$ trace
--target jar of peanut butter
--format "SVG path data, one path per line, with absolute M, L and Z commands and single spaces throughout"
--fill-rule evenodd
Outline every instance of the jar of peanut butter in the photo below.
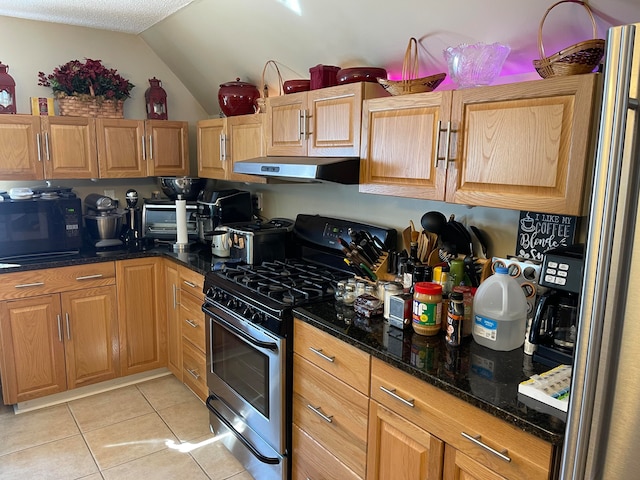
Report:
M 414 291 L 412 318 L 412 325 L 415 332 L 421 335 L 431 336 L 439 333 L 441 329 L 442 315 L 442 285 L 430 282 L 419 282 L 415 284 Z

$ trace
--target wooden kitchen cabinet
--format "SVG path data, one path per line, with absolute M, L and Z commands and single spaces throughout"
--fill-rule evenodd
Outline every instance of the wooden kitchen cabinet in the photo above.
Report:
M 506 478 L 488 468 L 480 462 L 479 462 L 457 450 L 448 444 L 445 449 L 445 463 L 444 480 L 503 480 Z
M 361 82 L 267 98 L 266 138 L 266 152 L 268 156 L 345 156 L 358 157 L 360 150 L 362 104 L 365 99 L 388 96 L 387 92 L 377 83 Z
M 516 480 L 539 479 L 551 479 L 555 453 L 552 445 L 467 403 L 380 360 L 373 358 L 371 372 L 371 403 L 377 403 L 445 444 L 445 458 L 451 449 L 455 450 L 454 460 L 445 461 L 443 478 L 466 478 L 455 465 L 471 465 L 462 461 L 463 455 L 478 463 L 493 476 L 486 477 L 481 475 L 479 470 L 470 470 L 480 478 L 503 478 Z M 379 455 L 386 458 L 393 453 L 390 446 L 411 453 L 413 458 L 422 460 L 410 434 L 405 437 L 378 427 L 377 422 L 369 422 L 369 445 L 378 446 Z M 393 442 L 385 442 L 381 436 L 393 436 Z M 488 449 L 501 453 L 507 458 L 502 458 Z M 476 438 L 482 445 L 472 441 L 468 437 Z M 405 439 L 406 446 L 399 447 Z
M 206 333 L 205 316 L 201 309 L 204 299 L 203 289 L 204 281 L 204 276 L 183 266 L 178 266 L 178 274 L 180 306 L 178 315 L 180 327 L 183 362 L 182 369 L 182 380 L 198 397 L 205 401 L 208 395 L 208 390 L 206 382 Z
M 98 152 L 98 161 L 101 178 L 131 178 L 153 176 L 189 176 L 188 135 L 188 122 L 155 120 L 101 119 L 96 119 L 96 129 Z
M 13 115 L 0 117 L 0 178 L 4 180 L 30 180 L 84 178 L 98 178 L 98 166 L 96 157 L 95 120 L 90 118 L 61 116 L 42 117 L 27 115 Z
M 410 197 L 464 204 L 539 211 L 580 216 L 584 211 L 585 181 L 590 170 L 595 98 L 600 78 L 596 73 L 495 86 L 425 93 L 365 101 L 363 109 L 360 192 Z
M 369 355 L 299 320 L 294 320 L 293 397 L 293 425 L 315 441 L 315 450 L 320 450 L 322 457 L 335 459 L 327 467 L 331 472 L 349 471 L 351 476 L 363 479 L 366 473 L 367 433 L 368 413 Z M 312 468 L 317 460 L 311 457 L 314 451 L 294 447 L 292 465 L 294 478 L 302 478 L 302 472 Z M 305 437 L 298 437 L 298 441 L 304 442 Z
M 265 138 L 264 134 L 266 118 L 264 114 L 243 115 L 199 121 L 197 125 L 198 177 L 234 181 L 265 183 L 266 179 L 257 176 L 237 174 L 232 171 L 235 162 L 265 155 Z
M 164 279 L 166 304 L 167 330 L 167 364 L 170 371 L 182 382 L 182 338 L 180 324 L 179 286 L 178 267 L 172 260 L 164 259 Z
M 442 478 L 445 446 L 443 441 L 376 402 L 371 400 L 369 411 L 369 435 L 367 459 L 367 480 L 411 480 L 416 479 L 433 480 Z
M 113 261 L 97 264 L 4 274 L 0 292 L 0 371 L 5 404 L 12 404 L 111 379 L 119 375 L 119 348 L 116 306 L 115 271 Z
M 116 268 L 118 306 L 121 374 L 125 376 L 167 366 L 167 325 L 164 289 L 162 285 L 162 259 L 157 257 L 144 258 L 116 261 Z

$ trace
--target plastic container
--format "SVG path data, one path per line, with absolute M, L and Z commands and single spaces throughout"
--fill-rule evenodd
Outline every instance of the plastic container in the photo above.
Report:
M 474 298 L 473 306 L 474 312 L 472 334 L 475 342 L 490 349 L 500 351 L 510 351 L 523 346 L 527 320 L 527 300 L 517 281 L 509 276 L 507 268 L 497 267 L 494 275 L 488 278 L 479 286 Z

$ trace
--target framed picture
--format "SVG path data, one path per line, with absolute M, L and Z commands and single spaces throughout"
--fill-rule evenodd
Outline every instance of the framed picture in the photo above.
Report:
M 54 106 L 54 99 L 50 97 L 30 97 L 31 101 L 31 111 L 32 115 L 38 115 L 51 116 L 55 115 Z
M 517 237 L 516 256 L 536 260 L 542 260 L 544 252 L 547 250 L 564 246 L 568 246 L 574 243 L 576 234 L 577 216 L 562 215 L 525 211 L 521 211 L 519 220 Z

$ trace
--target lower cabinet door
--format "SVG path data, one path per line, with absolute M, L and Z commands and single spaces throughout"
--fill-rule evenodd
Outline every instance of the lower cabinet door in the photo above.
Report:
M 64 325 L 66 353 L 67 384 L 70 389 L 116 378 L 119 374 L 119 349 L 116 294 L 116 286 L 107 286 L 70 292 L 66 292 L 61 295 L 64 315 Z
M 370 401 L 369 414 L 369 431 L 367 465 L 367 480 L 434 480 L 442 478 L 444 449 L 444 442 L 400 416 L 387 409 L 374 401 Z
M 506 480 L 507 477 L 503 477 L 479 462 L 461 452 L 450 445 L 446 445 L 445 460 L 444 480 Z
M 183 381 L 201 400 L 206 401 L 208 394 L 208 390 L 206 380 L 206 359 L 205 354 L 196 349 L 189 341 L 183 338 Z
M 18 300 L 0 302 L 0 359 L 1 363 L 3 396 L 5 404 L 13 404 L 64 391 L 67 389 L 65 366 L 65 357 L 61 315 L 60 298 L 58 294 L 53 294 Z
M 361 480 L 361 478 L 348 468 L 333 455 L 319 444 L 304 431 L 294 424 L 293 427 L 292 480 L 316 480 L 320 479 L 329 480 Z

